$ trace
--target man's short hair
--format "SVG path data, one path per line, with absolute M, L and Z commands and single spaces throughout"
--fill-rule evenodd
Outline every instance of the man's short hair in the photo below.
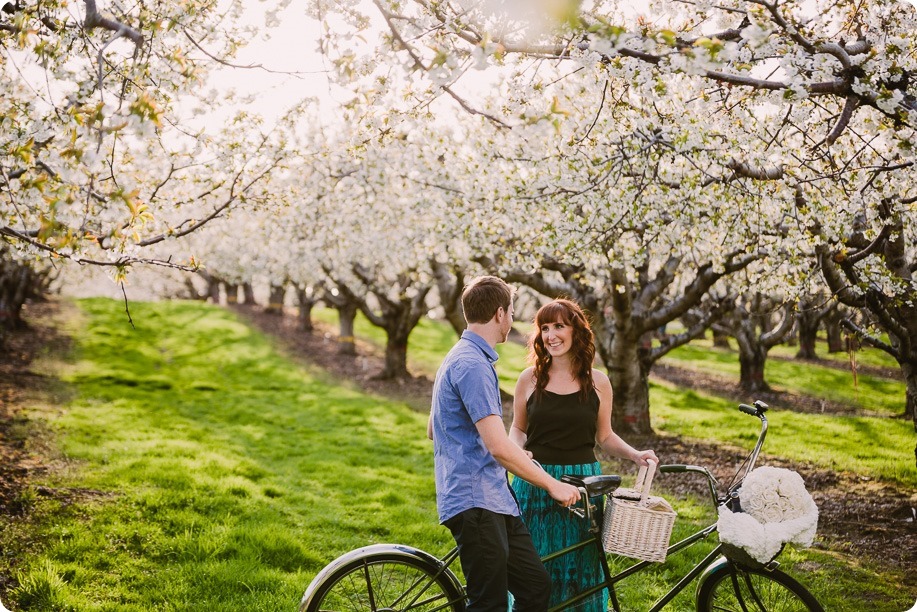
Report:
M 466 284 L 462 294 L 462 305 L 465 319 L 467 323 L 488 323 L 501 307 L 506 311 L 508 311 L 512 301 L 515 289 L 501 279 L 494 276 L 482 276 L 473 279 Z

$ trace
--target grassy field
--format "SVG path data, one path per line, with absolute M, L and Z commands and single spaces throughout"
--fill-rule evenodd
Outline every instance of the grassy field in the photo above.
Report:
M 197 303 L 133 303 L 134 330 L 127 324 L 121 303 L 105 300 L 79 301 L 80 316 L 70 324 L 75 346 L 64 362 L 39 364 L 65 382 L 58 399 L 34 400 L 25 413 L 36 440 L 50 440 L 50 447 L 34 451 L 55 454 L 59 468 L 38 479 L 22 498 L 32 511 L 27 522 L 0 518 L 0 572 L 17 577 L 20 587 L 2 597 L 11 610 L 135 611 L 294 610 L 305 587 L 322 565 L 349 549 L 375 542 L 405 542 L 439 555 L 451 547 L 448 532 L 436 524 L 431 447 L 424 435 L 426 416 L 404 405 L 368 395 L 284 356 L 272 343 L 225 310 Z M 916 486 L 914 474 L 905 469 L 914 437 L 905 424 L 888 418 L 836 419 L 774 411 L 768 452 Z M 812 589 L 828 610 L 868 609 L 891 612 L 909 609 L 917 594 L 900 591 L 900 576 L 829 551 L 812 549 L 785 553 L 782 566 Z M 708 437 L 747 447 L 754 434 L 726 402 L 665 386 L 652 387 L 654 427 L 666 434 Z M 455 336 L 445 326 L 425 321 L 412 338 L 411 365 L 417 371 L 432 372 Z M 646 577 L 640 574 L 622 594 L 631 609 L 642 609 L 686 564 L 675 558 Z M 498 366 L 510 391 L 525 358 L 522 346 L 505 345 Z M 710 519 L 710 511 L 689 501 L 679 505 L 679 534 Z M 670 609 L 689 610 L 690 603 L 684 595 Z M 357 334 L 379 338 L 360 321 Z
M 855 379 L 851 369 L 840 369 L 817 363 L 770 358 L 766 363 L 765 378 L 776 391 L 791 391 L 799 394 L 808 395 L 847 405 L 881 416 L 903 415 L 905 402 L 905 385 L 903 381 L 883 378 L 858 372 Z M 714 348 L 703 343 L 693 343 L 676 349 L 663 358 L 663 362 L 685 368 L 724 376 L 733 380 L 739 380 L 738 351 Z M 862 352 L 874 355 L 881 352 L 874 349 Z

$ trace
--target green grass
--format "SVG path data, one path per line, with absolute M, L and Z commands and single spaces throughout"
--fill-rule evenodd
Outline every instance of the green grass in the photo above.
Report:
M 75 352 L 65 376 L 78 395 L 66 406 L 29 415 L 49 422 L 72 468 L 52 480 L 36 483 L 63 492 L 76 487 L 100 492 L 67 504 L 32 493 L 34 522 L 4 525 L 2 550 L 20 549 L 15 569 L 21 586 L 11 596 L 15 610 L 292 610 L 312 576 L 328 561 L 347 549 L 378 541 L 406 541 L 439 553 L 448 543 L 436 522 L 431 451 L 425 436 L 425 418 L 409 408 L 365 395 L 290 363 L 270 343 L 223 310 L 194 303 L 131 304 L 137 330 L 132 330 L 114 301 L 82 301 L 86 322 L 78 327 Z
M 825 399 L 886 416 L 903 414 L 905 402 L 905 387 L 904 382 L 858 373 L 856 383 L 851 372 L 802 361 L 768 359 L 765 369 L 765 379 L 776 391 L 784 390 Z M 725 376 L 736 382 L 739 378 L 738 352 L 732 350 L 714 348 L 698 342 L 676 348 L 665 357 L 663 361 L 685 368 Z
M 121 303 L 104 300 L 80 301 L 83 319 L 72 327 L 76 345 L 63 372 L 71 396 L 56 407 L 34 403 L 28 415 L 36 427 L 50 429 L 68 467 L 37 481 L 21 500 L 33 510 L 27 522 L 0 519 L 0 572 L 17 576 L 20 587 L 2 598 L 13 610 L 294 610 L 306 585 L 319 569 L 344 551 L 375 542 L 398 541 L 442 555 L 452 540 L 436 520 L 431 447 L 425 436 L 426 416 L 400 404 L 367 395 L 289 360 L 267 340 L 226 311 L 199 303 L 131 304 L 136 331 L 127 324 Z M 913 442 L 893 419 L 844 419 L 773 411 L 766 454 L 808 461 L 820 467 L 849 470 L 914 487 L 914 475 L 906 470 Z M 866 607 L 879 612 L 907 610 L 916 595 L 899 589 L 901 577 L 837 554 L 811 548 L 782 555 L 782 566 L 812 589 L 830 611 Z M 728 402 L 656 384 L 651 391 L 654 425 L 662 433 L 749 447 L 756 427 Z M 411 339 L 412 368 L 432 373 L 456 337 L 446 326 L 425 320 Z M 689 563 L 678 559 L 625 581 L 626 609 L 644 609 Z M 711 510 L 691 499 L 675 500 L 680 516 L 675 532 L 680 536 L 712 519 Z M 524 348 L 507 344 L 498 368 L 511 384 L 524 363 Z M 382 336 L 358 323 L 357 333 L 378 341 Z M 688 593 L 668 609 L 690 610 Z

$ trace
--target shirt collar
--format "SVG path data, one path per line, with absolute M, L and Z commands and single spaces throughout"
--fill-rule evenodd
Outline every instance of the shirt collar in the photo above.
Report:
M 463 331 L 461 338 L 469 341 L 483 351 L 485 355 L 491 363 L 495 363 L 499 359 L 499 355 L 491 345 L 479 335 L 467 329 Z

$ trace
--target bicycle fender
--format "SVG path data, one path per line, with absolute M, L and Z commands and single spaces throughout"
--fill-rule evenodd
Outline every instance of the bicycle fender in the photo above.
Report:
M 698 602 L 701 588 L 708 578 L 720 571 L 724 571 L 724 567 L 729 561 L 723 556 L 721 556 L 708 566 L 700 576 L 696 583 L 695 596 L 694 600 Z
M 443 565 L 437 557 L 420 549 L 400 544 L 375 544 L 355 549 L 343 554 L 324 567 L 311 581 L 302 598 L 299 609 L 306 609 L 306 604 L 311 601 L 317 587 L 322 584 L 327 576 L 346 566 L 356 563 L 365 558 L 382 554 L 416 560 L 428 565 L 436 571 L 442 570 L 442 575 L 450 581 L 458 592 L 462 592 L 462 586 L 452 571 Z

